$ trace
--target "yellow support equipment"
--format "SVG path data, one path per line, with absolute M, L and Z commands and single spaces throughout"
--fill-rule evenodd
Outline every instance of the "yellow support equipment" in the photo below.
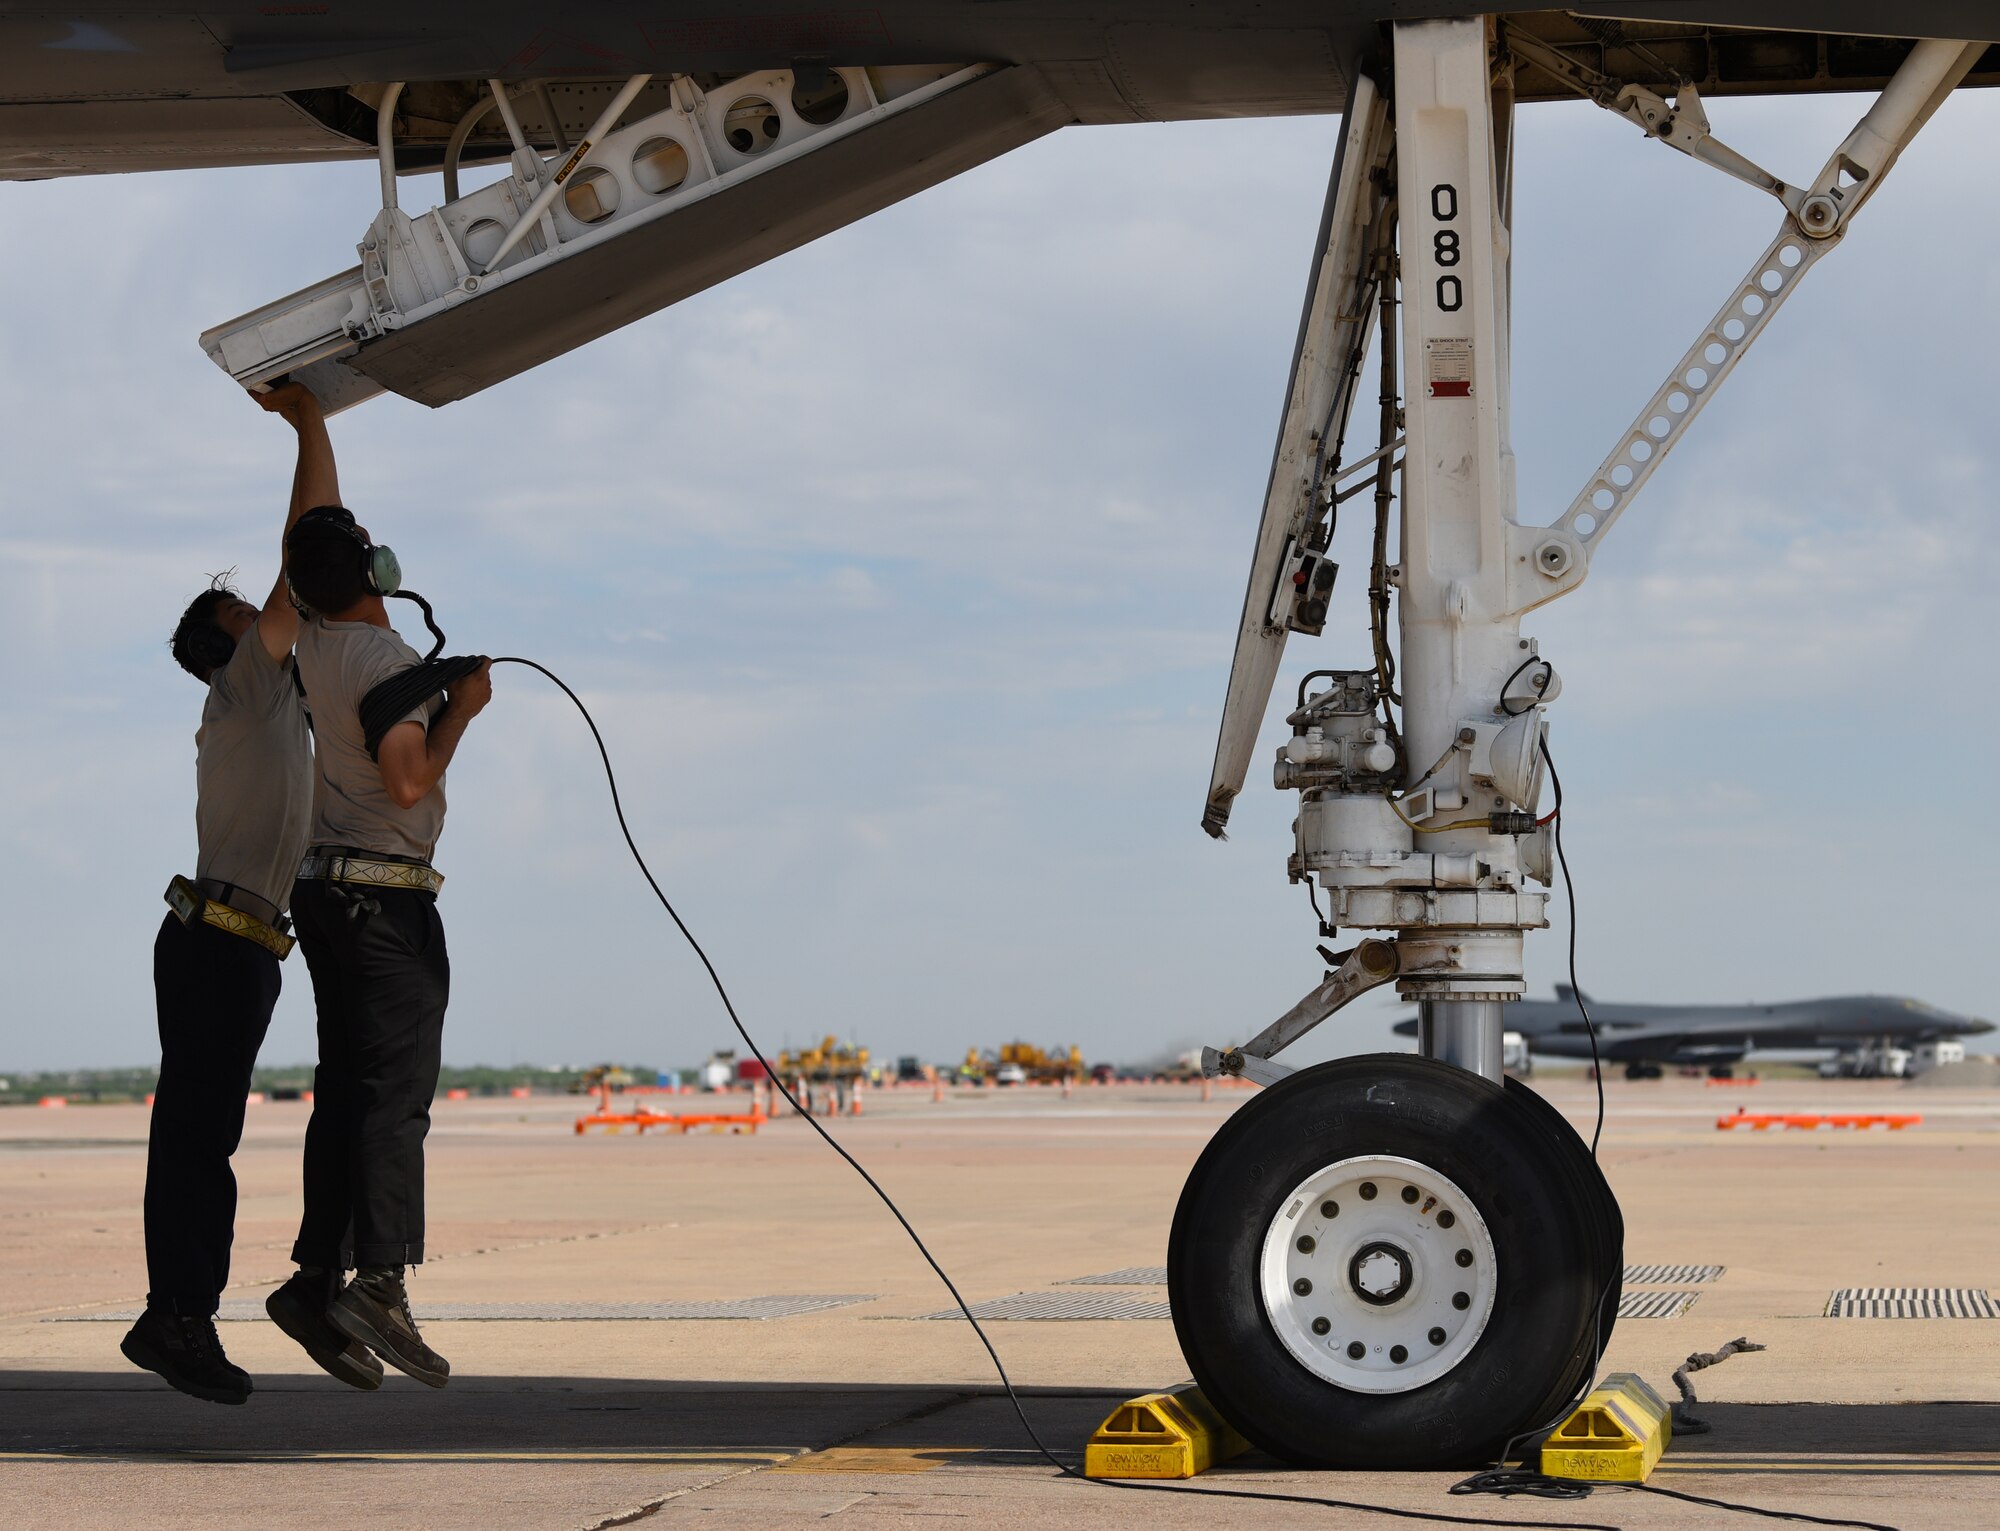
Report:
M 1119 1405 L 1092 1436 L 1086 1448 L 1085 1475 L 1090 1478 L 1187 1479 L 1248 1449 L 1248 1442 L 1217 1415 L 1197 1387 L 1190 1384 L 1173 1391 L 1143 1395 Z
M 1541 1451 L 1541 1472 L 1554 1477 L 1607 1482 L 1644 1482 L 1664 1452 L 1672 1435 L 1671 1411 L 1658 1394 L 1635 1373 L 1612 1373 L 1546 1440 Z

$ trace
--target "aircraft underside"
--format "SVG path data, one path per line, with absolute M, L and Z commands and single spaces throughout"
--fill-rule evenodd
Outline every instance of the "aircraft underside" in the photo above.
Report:
M 468 165 L 504 162 L 514 149 L 496 114 L 482 107 L 489 79 L 506 81 L 529 139 L 546 152 L 582 133 L 612 89 L 641 71 L 658 80 L 644 107 L 682 75 L 703 89 L 771 69 L 942 69 L 982 63 L 1034 70 L 1068 123 L 1094 124 L 1340 111 L 1359 61 L 1380 51 L 1391 19 L 1493 12 L 1600 73 L 1662 89 L 1691 80 L 1707 95 L 1881 90 L 1915 37 L 2000 36 L 1990 8 L 1965 0 L 1827 6 L 1793 0 L 1593 5 L 1590 17 L 1468 4 L 1390 7 L 1377 0 L 1211 0 L 1174 7 L 1171 20 L 1145 0 L 992 4 L 974 0 L 906 0 L 852 7 L 773 6 L 729 0 L 645 8 L 599 3 L 430 4 L 420 9 L 361 0 L 336 7 L 212 4 L 197 11 L 143 5 L 0 13 L 0 179 L 372 157 L 377 147 L 376 107 L 390 82 L 405 82 L 396 124 L 402 173 L 434 170 L 454 155 Z M 1525 62 L 1514 77 L 1518 102 L 1565 98 L 1560 82 Z M 1967 83 L 2000 82 L 1999 56 L 1979 63 Z

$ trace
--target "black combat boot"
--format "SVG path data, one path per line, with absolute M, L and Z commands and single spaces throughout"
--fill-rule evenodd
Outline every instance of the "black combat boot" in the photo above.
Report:
M 212 1317 L 184 1315 L 149 1306 L 120 1343 L 121 1352 L 137 1366 L 155 1372 L 177 1390 L 204 1401 L 235 1405 L 244 1404 L 253 1390 L 249 1375 L 229 1361 L 218 1338 Z
M 340 1381 L 358 1389 L 375 1390 L 381 1386 L 384 1368 L 366 1348 L 332 1325 L 328 1317 L 329 1306 L 339 1289 L 339 1275 L 328 1271 L 303 1269 L 268 1295 L 265 1304 L 268 1316 L 284 1333 L 296 1341 L 317 1365 Z
M 449 1379 L 449 1363 L 424 1343 L 410 1314 L 401 1266 L 363 1268 L 337 1297 L 327 1313 L 332 1324 L 346 1335 L 370 1348 L 380 1359 L 430 1387 L 443 1388 Z

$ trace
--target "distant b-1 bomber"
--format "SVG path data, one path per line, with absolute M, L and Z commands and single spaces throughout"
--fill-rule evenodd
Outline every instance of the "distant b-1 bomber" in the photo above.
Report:
M 1992 1022 L 1948 1012 L 1914 999 L 1893 996 L 1855 995 L 1771 1004 L 1713 1005 L 1626 1004 L 1600 1001 L 1583 996 L 1598 1031 L 1597 1050 L 1605 1064 L 1623 1063 L 1628 1078 L 1658 1078 L 1667 1066 L 1705 1068 L 1713 1077 L 1727 1077 L 1748 1054 L 1762 1050 L 1834 1050 L 1836 1067 L 1827 1072 L 1877 1072 L 1866 1061 L 1899 1049 L 1993 1032 Z M 1522 999 L 1506 1005 L 1506 1029 L 1520 1033 L 1533 1054 L 1588 1060 L 1593 1056 L 1590 1036 L 1572 988 L 1558 983 L 1553 1000 Z M 1413 1018 L 1395 1026 L 1400 1035 L 1416 1036 L 1418 1022 Z

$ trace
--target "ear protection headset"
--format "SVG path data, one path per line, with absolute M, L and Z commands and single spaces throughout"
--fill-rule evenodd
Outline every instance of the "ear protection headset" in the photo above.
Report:
M 237 644 L 223 628 L 213 623 L 205 623 L 190 630 L 186 637 L 186 647 L 189 658 L 198 668 L 213 674 L 229 664 L 235 653 Z
M 390 547 L 372 543 L 358 526 L 352 512 L 344 507 L 328 506 L 309 510 L 300 518 L 299 529 L 309 524 L 335 528 L 352 540 L 363 554 L 361 568 L 364 586 L 368 593 L 379 596 L 394 596 L 401 589 L 402 575 L 398 559 Z

